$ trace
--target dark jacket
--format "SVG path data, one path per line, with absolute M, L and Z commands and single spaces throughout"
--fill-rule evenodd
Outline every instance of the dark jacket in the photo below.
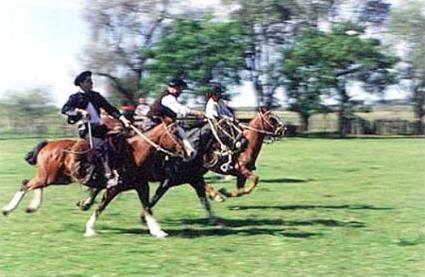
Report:
M 103 108 L 108 114 L 117 119 L 121 116 L 121 114 L 118 109 L 113 106 L 98 92 L 91 91 L 87 93 L 80 92 L 70 95 L 69 99 L 62 108 L 62 113 L 68 116 L 68 123 L 73 124 L 81 119 L 82 115 L 74 110 L 77 108 L 81 109 L 85 109 L 90 101 L 94 107 L 99 115 L 100 117 L 100 108 Z
M 177 118 L 177 114 L 169 108 L 161 104 L 162 98 L 169 94 L 168 90 L 165 90 L 156 100 L 152 105 L 147 115 L 149 117 L 152 119 L 156 120 L 158 118 L 164 117 L 168 117 L 174 120 Z

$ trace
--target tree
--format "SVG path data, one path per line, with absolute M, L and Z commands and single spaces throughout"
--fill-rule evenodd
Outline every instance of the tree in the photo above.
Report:
M 402 60 L 404 63 L 404 67 L 402 67 L 402 77 L 408 81 L 408 87 L 412 94 L 412 101 L 414 108 L 416 121 L 418 127 L 417 129 L 418 133 L 423 133 L 424 120 L 425 114 L 425 36 L 425 16 L 424 12 L 425 8 L 425 3 L 422 1 L 409 0 L 397 9 L 392 12 L 390 22 L 390 29 L 392 33 L 406 42 L 406 46 L 403 50 Z
M 240 79 L 239 72 L 244 66 L 243 55 L 246 43 L 245 37 L 242 26 L 237 22 L 216 22 L 208 18 L 202 20 L 180 19 L 173 24 L 168 35 L 158 42 L 153 52 L 153 62 L 149 65 L 150 75 L 150 82 L 146 82 L 146 85 L 154 86 L 163 82 L 173 77 L 182 77 L 187 78 L 190 82 L 191 87 L 195 88 L 194 94 L 205 93 L 206 88 L 210 86 L 211 81 L 221 82 L 225 84 L 233 84 L 238 83 Z
M 183 1 L 155 0 L 93 0 L 86 2 L 83 15 L 88 24 L 90 32 L 90 43 L 87 47 L 84 54 L 85 63 L 96 74 L 104 77 L 109 81 L 116 93 L 130 102 L 134 102 L 135 97 L 142 93 L 138 88 L 146 73 L 146 65 L 151 57 L 151 50 L 157 40 L 162 34 L 172 18 L 183 12 L 176 7 Z
M 286 86 L 289 91 L 289 96 L 295 101 L 292 105 L 300 114 L 304 121 L 308 121 L 308 117 L 320 107 L 319 103 L 320 95 L 326 94 L 335 95 L 339 103 L 338 113 L 339 125 L 338 129 L 341 136 L 345 135 L 347 122 L 350 112 L 350 95 L 347 89 L 347 84 L 351 81 L 360 81 L 366 91 L 374 93 L 383 91 L 387 85 L 394 82 L 394 75 L 390 70 L 397 60 L 395 57 L 383 54 L 378 40 L 372 39 L 364 39 L 360 37 L 365 29 L 350 23 L 333 25 L 332 31 L 328 33 L 320 31 L 309 31 L 301 33 L 293 47 L 283 51 L 284 60 L 282 71 L 286 80 Z

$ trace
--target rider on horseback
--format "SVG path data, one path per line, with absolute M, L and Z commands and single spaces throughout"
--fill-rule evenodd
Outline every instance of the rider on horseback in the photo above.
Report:
M 183 118 L 189 115 L 195 116 L 199 118 L 204 118 L 204 113 L 187 107 L 181 104 L 178 100 L 178 98 L 184 89 L 187 89 L 187 83 L 181 79 L 173 79 L 168 85 L 168 86 L 159 97 L 152 105 L 151 109 L 148 113 L 148 117 L 155 119 L 155 117 L 159 117 L 166 116 L 170 117 L 174 119 L 179 118 Z M 186 148 L 193 148 L 190 144 L 186 139 L 185 130 L 181 127 L 177 125 L 179 136 L 183 141 Z
M 221 150 L 220 155 L 227 157 L 227 161 L 222 168 L 227 170 L 231 167 L 232 158 L 233 154 L 238 153 L 244 148 L 247 142 L 243 136 L 242 129 L 237 122 L 233 113 L 223 100 L 223 89 L 221 84 L 218 83 L 213 85 L 212 89 L 207 92 L 208 100 L 206 107 L 205 115 L 207 118 L 213 133 L 220 146 Z
M 100 110 L 101 108 L 114 118 L 120 120 L 126 127 L 130 127 L 130 121 L 113 106 L 99 93 L 92 90 L 93 86 L 92 75 L 91 71 L 84 71 L 77 76 L 74 81 L 74 85 L 80 87 L 80 91 L 71 95 L 65 104 L 62 109 L 62 113 L 68 116 L 68 123 L 73 124 L 78 123 L 80 137 L 88 141 L 94 148 L 94 154 L 99 161 L 108 180 L 108 186 L 112 186 L 117 184 L 118 177 L 116 171 L 114 176 L 109 165 L 108 152 L 108 148 L 105 142 L 105 137 L 108 130 L 104 125 L 101 125 L 100 116 Z M 92 163 L 87 171 L 86 177 L 82 183 L 88 183 L 95 168 L 95 164 Z

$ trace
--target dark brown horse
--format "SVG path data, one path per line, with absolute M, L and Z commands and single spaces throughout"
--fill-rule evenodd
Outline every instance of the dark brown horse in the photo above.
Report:
M 22 185 L 8 204 L 2 208 L 2 214 L 7 215 L 17 207 L 27 192 L 33 190 L 34 196 L 26 212 L 34 212 L 41 206 L 42 200 L 42 189 L 50 185 L 69 183 L 74 179 L 80 180 L 83 176 L 79 176 L 78 170 L 75 170 L 75 164 L 80 158 L 91 154 L 87 141 L 81 140 L 73 140 L 65 139 L 63 140 L 51 141 L 40 146 L 35 153 L 33 153 L 37 167 L 36 176 L 29 180 L 24 180 Z M 177 138 L 177 129 L 174 124 L 166 118 L 162 123 L 144 134 L 141 133 L 138 135 L 127 139 L 130 146 L 128 160 L 134 165 L 141 166 L 155 151 L 162 151 L 172 155 L 178 155 L 183 157 L 187 157 L 182 141 Z M 142 189 L 138 193 L 143 203 L 148 204 L 145 200 L 149 195 L 143 195 L 146 191 Z M 105 187 L 105 178 L 100 178 L 99 188 Z
M 209 219 L 211 223 L 216 223 L 206 196 L 206 192 L 215 199 L 219 195 L 214 189 L 206 184 L 203 175 L 209 170 L 203 166 L 205 157 L 211 149 L 204 147 L 210 143 L 206 142 L 211 138 L 200 136 L 203 132 L 199 130 L 200 142 L 197 148 L 197 154 L 193 159 L 186 161 L 179 159 L 172 161 L 167 165 L 156 163 L 163 158 L 154 155 L 151 160 L 147 161 L 134 175 L 139 180 L 144 180 L 141 182 L 128 184 L 107 189 L 100 204 L 86 225 L 86 235 L 90 236 L 94 234 L 94 225 L 98 217 L 114 197 L 123 191 L 131 189 L 139 189 L 138 185 L 148 189 L 148 184 L 143 181 L 161 181 L 153 198 L 147 207 L 143 203 L 144 209 L 142 215 L 148 224 L 153 219 L 145 217 L 152 214 L 150 209 L 154 206 L 168 189 L 175 186 L 187 183 L 192 186 L 195 190 L 201 203 L 208 213 Z M 270 111 L 263 109 L 259 109 L 258 113 L 245 128 L 245 135 L 249 142 L 247 147 L 243 153 L 236 159 L 237 162 L 234 169 L 224 174 L 235 174 L 240 180 L 237 185 L 238 189 L 235 193 L 225 193 L 230 196 L 239 196 L 251 192 L 258 182 L 258 177 L 252 172 L 255 167 L 255 162 L 261 149 L 261 146 L 266 136 L 279 137 L 283 135 L 284 127 L 282 123 L 278 117 Z M 160 229 L 159 225 L 155 222 L 154 228 L 150 229 L 152 234 L 158 237 L 162 237 L 168 235 Z M 251 180 L 250 186 L 244 190 L 245 179 Z M 157 231 L 153 234 L 152 229 Z

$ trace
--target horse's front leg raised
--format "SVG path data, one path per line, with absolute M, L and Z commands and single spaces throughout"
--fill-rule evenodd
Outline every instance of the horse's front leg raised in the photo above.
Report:
M 93 213 L 89 220 L 87 221 L 86 225 L 85 236 L 88 237 L 94 236 L 96 233 L 94 227 L 97 220 L 100 215 L 103 211 L 114 198 L 121 192 L 122 192 L 122 187 L 120 186 L 113 186 L 105 191 L 103 195 L 101 203 L 99 204 L 97 208 Z
M 149 202 L 149 186 L 147 182 L 146 183 L 142 183 L 138 184 L 137 189 L 138 195 L 142 205 L 143 210 L 143 214 L 142 216 L 147 225 L 151 235 L 152 235 L 158 238 L 162 238 L 168 236 L 168 234 L 162 230 L 160 226 L 154 217 L 151 211 L 151 205 Z M 160 197 L 163 193 L 159 196 L 159 197 L 153 204 L 152 206 L 158 201 Z

